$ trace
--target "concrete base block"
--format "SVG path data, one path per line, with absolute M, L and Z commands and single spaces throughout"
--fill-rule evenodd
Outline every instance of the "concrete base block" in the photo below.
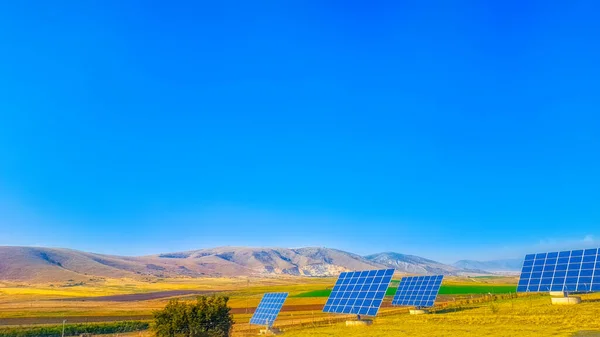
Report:
M 413 315 L 428 314 L 429 312 L 428 310 L 422 309 L 410 309 L 409 312 L 412 316 Z
M 346 321 L 346 326 L 368 326 L 372 325 L 373 321 L 368 319 L 364 319 L 366 320 L 358 320 L 350 321 Z
M 571 297 L 555 297 L 551 298 L 552 304 L 555 305 L 573 305 L 581 303 L 581 298 L 579 297 L 573 296 Z
M 279 335 L 283 333 L 280 329 L 272 327 L 271 328 L 261 329 L 259 333 L 259 335 L 271 336 L 275 335 Z
M 565 297 L 565 292 L 561 291 L 552 291 L 548 293 L 551 295 L 549 296 L 556 297 Z

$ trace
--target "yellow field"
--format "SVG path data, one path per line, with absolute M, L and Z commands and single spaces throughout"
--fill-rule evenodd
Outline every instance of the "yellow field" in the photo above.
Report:
M 254 278 L 250 279 L 240 278 L 205 278 L 201 279 L 176 279 L 160 280 L 152 282 L 143 282 L 135 280 L 110 280 L 75 286 L 25 285 L 2 283 L 0 287 L 0 318 L 35 317 L 107 316 L 150 315 L 154 310 L 163 308 L 169 299 L 165 298 L 153 300 L 125 302 L 85 301 L 64 301 L 61 299 L 74 299 L 82 297 L 103 296 L 174 290 L 213 290 L 226 291 L 225 295 L 230 296 L 230 307 L 235 308 L 255 307 L 259 302 L 263 293 L 276 291 L 289 292 L 292 296 L 302 292 L 329 287 L 335 280 L 330 279 L 300 278 Z M 291 305 L 325 303 L 323 298 L 299 298 L 288 301 Z M 195 298 L 193 294 L 187 298 Z
M 283 277 L 279 278 L 205 278 L 159 279 L 145 282 L 137 280 L 125 279 L 97 281 L 75 286 L 59 285 L 29 285 L 0 283 L 0 318 L 35 317 L 110 316 L 150 315 L 152 311 L 164 307 L 169 299 L 165 298 L 152 300 L 127 302 L 105 301 L 63 301 L 62 299 L 142 293 L 176 290 L 212 290 L 225 291 L 225 295 L 230 297 L 230 307 L 239 309 L 256 307 L 264 292 L 288 292 L 290 296 L 285 305 L 322 305 L 327 298 L 293 298 L 294 295 L 305 292 L 329 288 L 336 282 L 334 278 L 312 278 Z M 505 282 L 512 279 L 499 278 L 491 279 L 450 279 L 444 282 L 450 284 L 472 284 Z M 248 322 L 248 317 L 236 317 L 237 322 Z M 189 299 L 196 297 L 190 294 Z
M 583 303 L 575 306 L 555 306 L 551 305 L 549 296 L 532 296 L 486 303 L 471 306 L 467 305 L 463 307 L 426 315 L 395 314 L 376 318 L 373 325 L 369 327 L 350 328 L 341 323 L 317 327 L 298 329 L 288 329 L 284 335 L 289 337 L 304 336 L 347 336 L 351 337 L 368 336 L 486 336 L 572 336 L 579 331 L 595 331 L 600 337 L 600 294 L 582 295 Z M 582 334 L 582 336 L 592 336 L 592 334 Z
M 517 299 L 483 303 L 448 309 L 427 315 L 413 316 L 406 313 L 394 313 L 390 310 L 382 310 L 381 317 L 376 318 L 373 325 L 369 327 L 349 328 L 343 322 L 331 323 L 322 320 L 323 316 L 315 318 L 315 325 L 310 324 L 311 320 L 310 313 L 304 315 L 309 323 L 302 327 L 286 327 L 284 336 L 290 337 L 311 336 L 321 337 L 330 336 L 366 337 L 413 336 L 450 336 L 454 337 L 469 336 L 487 336 L 491 337 L 510 336 L 600 336 L 600 294 L 582 295 L 584 302 L 580 305 L 568 307 L 551 306 L 549 296 L 540 296 L 522 297 Z M 256 336 L 259 328 L 242 326 L 235 329 L 234 337 L 243 337 Z M 127 334 L 120 334 L 119 337 L 152 337 L 152 332 L 136 332 Z M 290 324 L 290 314 L 283 314 L 277 322 L 276 326 Z M 587 333 L 576 334 L 579 330 Z M 297 315 L 296 324 L 301 319 Z
M 489 302 L 466 304 L 446 303 L 447 307 L 439 307 L 431 315 L 409 316 L 406 308 L 382 308 L 372 327 L 347 328 L 342 321 L 353 317 L 325 314 L 320 311 L 326 299 L 322 297 L 297 298 L 292 295 L 309 291 L 325 289 L 332 286 L 335 280 L 315 278 L 255 278 L 251 279 L 239 278 L 220 279 L 208 278 L 203 279 L 176 279 L 147 282 L 132 280 L 109 280 L 76 286 L 0 284 L 0 319 L 40 318 L 49 317 L 81 317 L 150 315 L 152 311 L 164 307 L 169 298 L 133 302 L 81 301 L 63 301 L 59 299 L 152 292 L 170 290 L 225 290 L 230 299 L 231 307 L 236 310 L 234 316 L 235 321 L 234 336 L 238 337 L 255 336 L 259 328 L 248 324 L 251 315 L 244 308 L 256 307 L 264 292 L 284 291 L 291 293 L 285 306 L 314 306 L 311 310 L 282 311 L 275 324 L 285 330 L 285 336 L 407 336 L 572 336 L 575 332 L 585 330 L 600 331 L 600 294 L 583 295 L 584 304 L 566 307 L 551 306 L 549 296 L 537 295 Z M 449 279 L 444 283 L 471 285 L 475 283 L 506 284 L 515 280 L 508 278 L 480 279 Z M 137 332 L 119 336 L 124 337 L 152 337 L 151 332 Z

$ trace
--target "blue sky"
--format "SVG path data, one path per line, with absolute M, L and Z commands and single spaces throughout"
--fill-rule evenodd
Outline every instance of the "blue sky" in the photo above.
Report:
M 328 246 L 364 254 L 387 251 L 415 254 L 448 262 L 463 258 L 504 258 L 545 249 L 597 246 L 600 229 L 600 99 L 599 5 L 595 1 L 549 2 L 424 2 L 416 1 L 336 2 L 324 1 L 208 2 L 66 1 L 16 1 L 0 4 L 0 245 L 38 245 L 64 247 L 114 254 L 136 255 L 227 245 L 254 246 Z

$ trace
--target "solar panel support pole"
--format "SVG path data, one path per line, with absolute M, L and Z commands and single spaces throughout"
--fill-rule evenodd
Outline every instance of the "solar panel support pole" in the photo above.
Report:
M 282 333 L 282 331 L 278 328 L 273 327 L 274 321 L 266 321 L 267 324 L 264 330 L 260 330 L 260 334 L 263 335 L 278 335 Z

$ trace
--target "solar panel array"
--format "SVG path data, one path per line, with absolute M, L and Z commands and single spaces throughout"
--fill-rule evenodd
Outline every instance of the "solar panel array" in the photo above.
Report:
M 432 307 L 438 294 L 442 281 L 443 277 L 441 274 L 436 276 L 425 276 L 403 277 L 399 285 L 396 293 L 392 302 L 393 305 L 403 306 Z
M 262 299 L 252 317 L 250 321 L 251 324 L 271 326 L 277 317 L 289 293 L 265 293 Z
M 394 273 L 394 269 L 346 272 L 341 273 L 324 307 L 323 312 L 336 313 L 353 314 L 371 316 L 376 316 Z
M 589 292 L 600 291 L 600 249 L 588 249 L 584 250 L 579 250 L 533 254 L 526 255 L 517 289 L 517 292 L 539 292 L 554 291 L 577 292 Z

